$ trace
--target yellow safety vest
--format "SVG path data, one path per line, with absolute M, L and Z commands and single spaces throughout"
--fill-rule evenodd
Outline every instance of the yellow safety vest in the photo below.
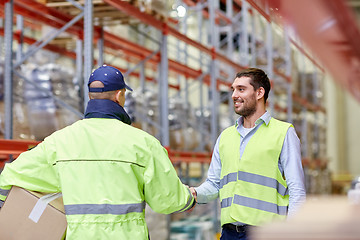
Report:
M 221 173 L 219 194 L 221 203 L 221 225 L 228 223 L 239 222 L 256 226 L 277 219 L 284 219 L 286 215 L 289 202 L 289 196 L 286 182 L 281 173 L 278 167 L 278 162 L 282 147 L 288 128 L 293 125 L 271 118 L 268 125 L 262 124 L 249 141 L 240 159 L 240 135 L 235 126 L 231 126 L 222 132 L 219 144 L 219 152 L 222 166 Z

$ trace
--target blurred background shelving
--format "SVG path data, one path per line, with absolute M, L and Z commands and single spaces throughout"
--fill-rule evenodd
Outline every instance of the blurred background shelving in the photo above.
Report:
M 132 0 L 126 1 L 104 0 L 7 0 L 2 0 L 0 10 L 0 137 L 0 155 L 1 163 L 12 161 L 20 149 L 25 150 L 53 132 L 82 118 L 87 101 L 87 78 L 94 67 L 106 64 L 119 68 L 135 91 L 127 94 L 126 108 L 135 126 L 144 130 L 157 137 L 168 150 L 170 158 L 184 183 L 193 186 L 204 181 L 211 156 L 212 147 L 219 133 L 234 122 L 237 117 L 233 110 L 229 88 L 237 72 L 247 67 L 260 67 L 266 71 L 271 80 L 272 90 L 269 98 L 268 109 L 275 118 L 291 122 L 294 126 L 302 143 L 302 155 L 308 194 L 346 194 L 351 178 L 360 172 L 360 166 L 354 159 L 354 146 L 349 146 L 359 130 L 353 129 L 355 116 L 349 114 L 358 111 L 360 84 L 351 77 L 359 76 L 356 67 L 359 62 L 358 48 L 348 38 L 358 34 L 355 21 L 360 5 L 358 1 L 340 1 L 325 8 L 326 1 L 319 0 L 314 7 L 309 1 L 297 2 L 297 7 L 290 7 L 297 1 L 233 0 L 206 1 L 190 0 Z M 147 209 L 150 223 L 152 216 L 159 218 L 162 223 L 158 239 L 164 236 L 173 239 L 210 239 L 204 236 L 215 235 L 219 230 L 219 210 L 216 202 L 198 207 L 191 213 L 174 214 L 169 217 L 159 216 Z M 314 40 L 310 38 L 312 28 L 305 24 L 299 24 L 298 17 L 308 9 L 315 8 L 329 18 L 320 37 Z M 333 35 L 343 42 L 325 52 L 318 46 Z M 327 33 L 325 28 L 331 28 L 333 21 L 337 21 L 336 33 Z M 333 19 L 335 7 L 346 17 Z M 352 33 L 338 30 L 347 23 Z M 341 60 L 345 62 L 337 70 L 333 67 Z M 325 19 L 312 19 L 314 26 Z M 191 228 L 187 228 L 189 222 L 199 222 Z M 292 18 L 286 18 L 288 13 L 293 13 Z

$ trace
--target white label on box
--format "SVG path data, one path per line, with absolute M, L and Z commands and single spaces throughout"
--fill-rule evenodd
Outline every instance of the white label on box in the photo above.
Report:
M 49 202 L 50 202 L 62 196 L 62 193 L 52 193 L 39 198 L 39 199 L 32 210 L 29 216 L 30 219 L 36 223 L 38 222 L 45 209 Z

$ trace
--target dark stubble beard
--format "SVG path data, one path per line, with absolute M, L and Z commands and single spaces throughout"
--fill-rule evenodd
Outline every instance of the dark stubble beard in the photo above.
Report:
M 255 93 L 251 98 L 242 108 L 238 110 L 234 107 L 235 113 L 242 116 L 242 117 L 246 118 L 252 115 L 256 112 L 257 108 L 256 106 L 256 102 Z

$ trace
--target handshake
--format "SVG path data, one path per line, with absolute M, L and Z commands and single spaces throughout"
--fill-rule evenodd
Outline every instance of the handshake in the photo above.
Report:
M 197 200 L 197 193 L 194 187 L 191 187 L 187 186 L 189 189 L 191 193 L 195 199 L 196 202 Z
M 187 212 L 191 212 L 195 206 L 197 202 L 197 193 L 194 187 L 190 187 L 187 185 L 185 186 L 189 189 L 195 200 L 194 204 L 193 205 L 190 209 L 187 210 Z

